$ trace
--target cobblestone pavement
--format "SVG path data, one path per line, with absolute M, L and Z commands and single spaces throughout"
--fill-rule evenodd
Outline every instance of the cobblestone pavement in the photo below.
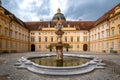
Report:
M 64 76 L 52 76 L 39 74 L 35 74 L 24 69 L 16 69 L 16 67 L 14 65 L 19 58 L 23 56 L 33 56 L 41 54 L 42 52 L 41 53 L 37 52 L 38 53 L 34 52 L 35 53 L 29 52 L 31 53 L 17 53 L 1 54 L 0 57 L 0 80 L 120 80 L 120 55 L 107 54 L 99 53 L 100 54 L 95 53 L 85 52 L 84 54 L 88 54 L 94 56 L 98 57 L 102 59 L 103 59 L 104 63 L 108 64 L 107 65 L 105 69 L 97 69 L 89 73 L 80 75 Z M 74 52 L 76 54 L 81 54 L 81 53 L 83 54 L 82 52 L 78 53 L 77 51 L 76 53 Z

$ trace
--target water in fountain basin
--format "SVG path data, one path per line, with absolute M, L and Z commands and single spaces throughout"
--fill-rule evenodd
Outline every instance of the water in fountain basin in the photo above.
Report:
M 50 56 L 48 57 L 38 57 L 28 59 L 35 63 L 40 65 L 47 66 L 61 67 L 74 66 L 76 66 L 84 64 L 87 62 L 88 62 L 92 59 L 84 58 L 76 57 L 64 56 L 63 61 L 59 61 L 59 63 L 56 59 L 56 56 Z

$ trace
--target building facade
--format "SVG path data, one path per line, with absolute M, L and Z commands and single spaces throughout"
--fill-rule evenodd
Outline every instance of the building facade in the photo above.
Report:
M 73 51 L 87 51 L 104 52 L 108 53 L 111 52 L 120 53 L 120 4 L 119 4 L 113 8 L 109 11 L 107 12 L 101 17 L 98 20 L 94 21 L 80 21 L 82 20 L 76 21 L 67 21 L 64 15 L 65 14 L 62 14 L 60 9 L 58 9 L 56 14 L 53 17 L 51 21 L 47 21 L 29 22 L 24 22 L 18 18 L 1 6 L 0 9 L 0 52 L 16 52 L 35 51 L 49 51 L 49 49 L 47 48 L 52 42 L 53 44 L 57 42 L 57 36 L 55 33 L 56 29 L 56 25 L 59 19 L 61 20 L 62 26 L 63 31 L 65 32 L 62 39 L 63 43 L 68 43 L 73 47 L 68 50 Z M 54 46 L 53 51 L 55 51 L 55 47 Z M 64 51 L 66 51 L 65 49 L 64 47 Z
M 29 32 L 28 34 L 29 31 L 23 21 L 22 21 L 16 17 L 4 8 L 2 7 L 0 7 L 0 52 L 6 53 L 11 52 L 24 52 L 28 51 L 28 36 Z

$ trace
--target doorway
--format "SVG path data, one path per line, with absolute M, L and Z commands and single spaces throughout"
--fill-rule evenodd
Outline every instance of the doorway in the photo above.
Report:
M 35 45 L 33 43 L 31 46 L 31 51 L 35 51 Z
M 83 47 L 83 51 L 87 51 L 87 44 L 84 44 Z

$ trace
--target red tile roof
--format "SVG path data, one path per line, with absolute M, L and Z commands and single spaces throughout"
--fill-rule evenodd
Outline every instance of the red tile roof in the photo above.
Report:
M 115 11 L 114 11 L 117 6 L 120 6 L 120 3 L 107 12 L 102 16 L 98 19 L 96 20 L 95 25 L 95 26 L 106 20 L 109 20 L 110 16 L 110 15 L 115 13 Z
M 64 21 L 66 22 L 62 22 L 63 27 L 68 27 L 69 24 L 69 27 L 75 27 L 77 31 L 78 30 L 87 30 L 91 28 L 92 28 L 92 26 L 94 23 L 94 21 Z M 52 27 L 56 27 L 54 26 L 58 23 L 50 21 L 49 21 L 44 21 L 40 22 L 25 22 L 25 23 L 28 27 L 28 29 L 33 30 L 41 30 L 43 28 L 47 28 L 49 24 L 51 28 Z

